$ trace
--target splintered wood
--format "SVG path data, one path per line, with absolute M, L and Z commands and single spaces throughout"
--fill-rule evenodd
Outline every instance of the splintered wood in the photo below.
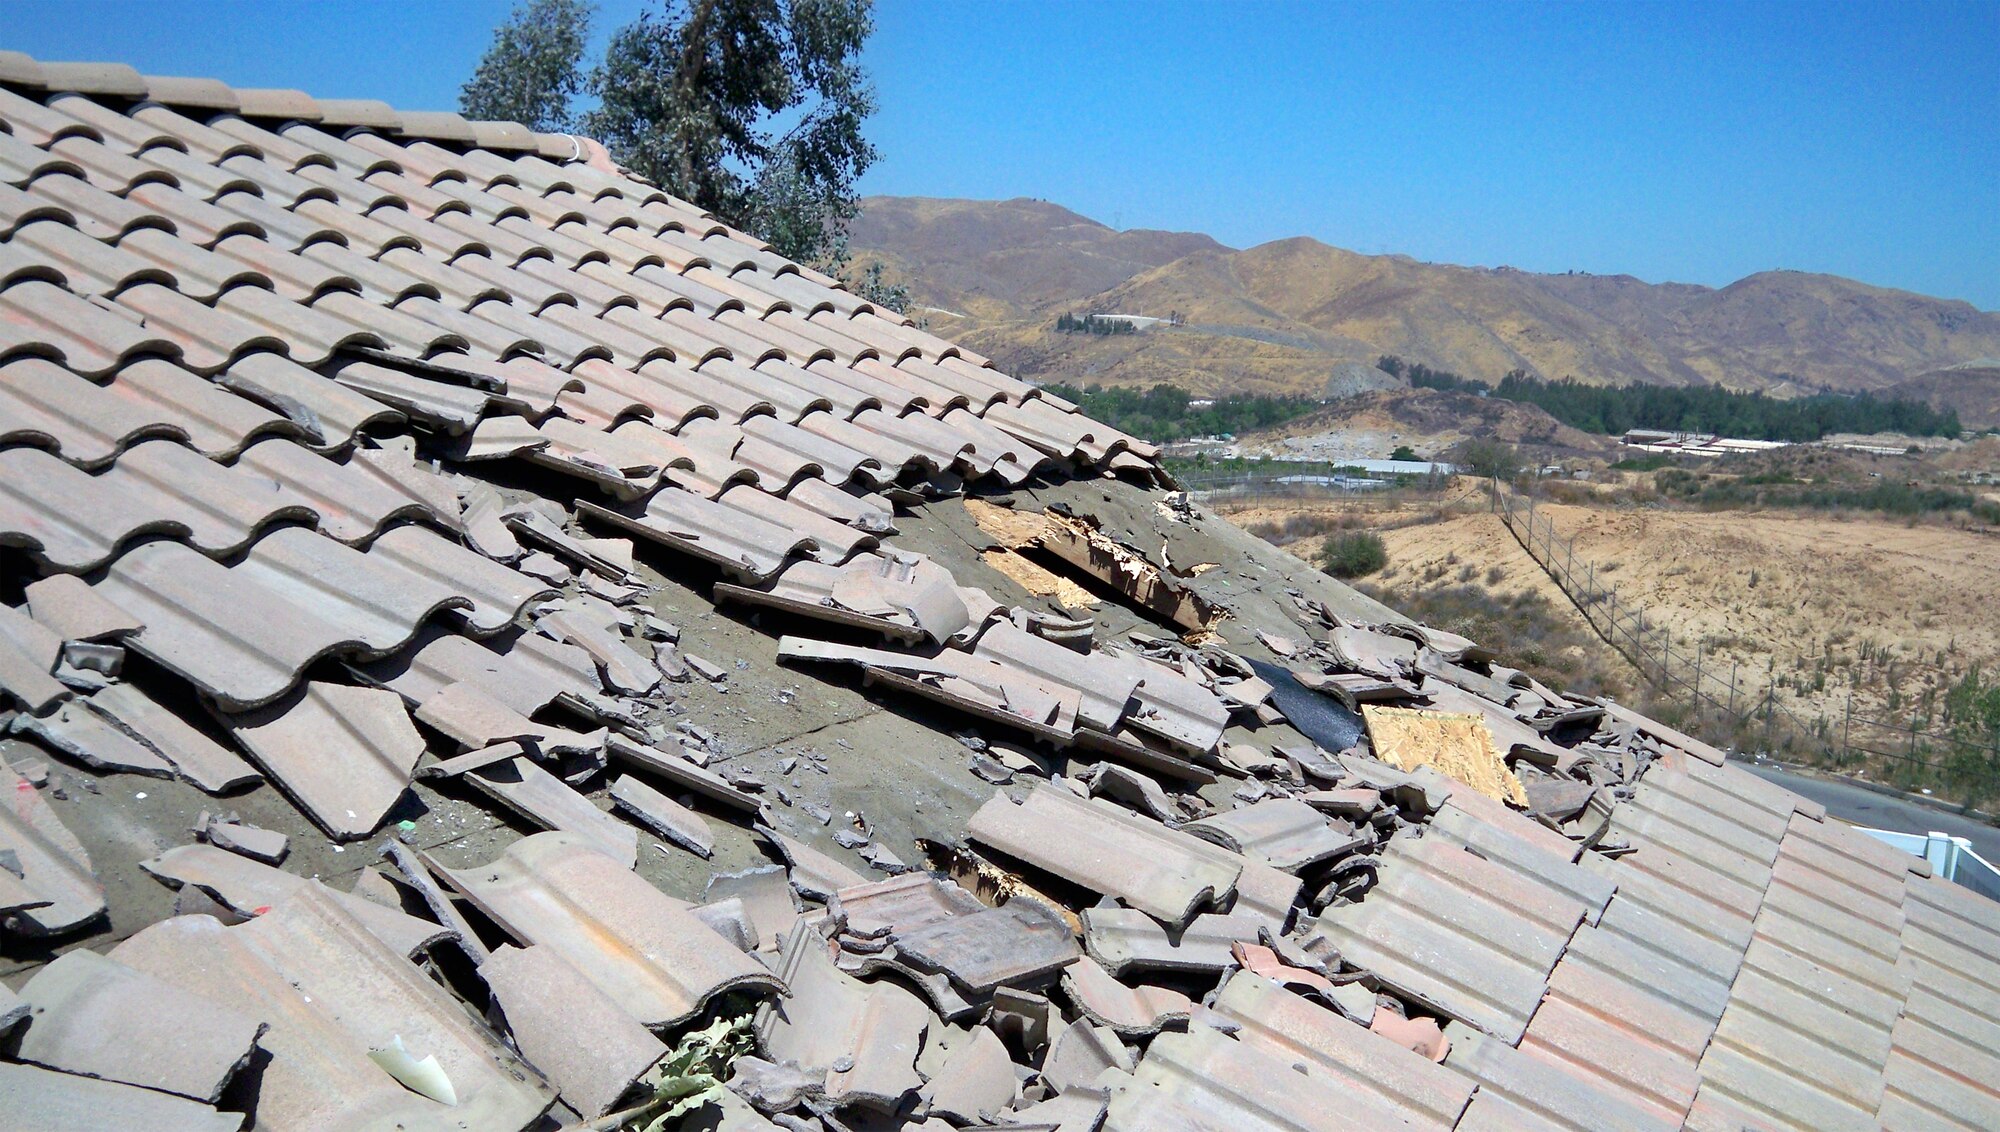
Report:
M 997 571 L 1019 584 L 1030 594 L 1040 597 L 1052 597 L 1065 608 L 1074 609 L 1092 608 L 1099 604 L 1097 597 L 1077 583 L 1052 572 L 1012 550 L 988 550 L 983 555 L 986 562 Z
M 1377 759 L 1406 771 L 1425 765 L 1496 800 L 1519 807 L 1529 804 L 1524 788 L 1497 751 L 1491 730 L 1480 715 L 1364 705 L 1362 711 Z

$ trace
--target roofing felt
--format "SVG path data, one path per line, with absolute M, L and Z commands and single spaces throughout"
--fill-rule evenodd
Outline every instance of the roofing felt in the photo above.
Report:
M 603 1113 L 704 1013 L 758 1000 L 757 1054 L 731 1085 L 760 1110 L 925 1129 L 1047 1118 L 1115 1128 L 1984 1128 L 2000 1125 L 2000 911 L 1666 725 L 1539 686 L 1469 639 L 1409 622 L 1170 494 L 1152 448 L 617 168 L 594 141 L 496 123 L 0 53 L 0 563 L 25 600 L 0 607 L 0 685 L 14 706 L 0 819 L 0 937 L 11 947 L 98 946 L 41 968 L 0 1027 L 30 1026 L 0 1092 L 43 1126 L 236 1127 L 246 1106 L 259 1128 L 525 1128 L 548 1112 Z M 1322 752 L 1289 726 L 1269 675 L 1285 670 L 1311 695 L 1464 741 L 1399 769 L 1387 733 Z M 261 812 L 260 828 L 206 812 L 167 837 L 131 832 L 127 783 Z M 1003 551 L 1102 599 L 1089 617 L 1035 598 L 987 562 Z M 457 1105 L 407 1089 L 369 1057 L 395 1040 L 440 1060 Z M 413 838 L 342 891 L 311 878 L 342 846 L 388 832 Z M 132 921 L 120 883 L 145 835 L 160 843 L 143 868 L 175 891 L 172 912 Z M 166 1001 L 197 1030 L 181 1050 L 145 1027 L 107 1035 L 102 1017 Z M 784 717 L 762 761 L 681 709 L 726 701 L 736 727 Z M 682 628 L 723 600 L 752 611 L 734 637 Z M 681 900 L 646 878 L 666 857 L 698 879 Z M 709 1113 L 726 1128 L 773 1127 L 735 1096 Z M 64 822 L 104 815 L 116 833 L 85 844 Z M 252 1029 L 262 1069 L 236 1080 L 234 1059 Z M 244 855 L 274 837 L 292 851 L 280 867 Z M 856 667 L 895 710 L 848 691 Z M 824 777 L 873 807 L 841 810 Z

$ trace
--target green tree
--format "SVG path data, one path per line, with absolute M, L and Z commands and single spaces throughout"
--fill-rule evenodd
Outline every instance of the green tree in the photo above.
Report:
M 875 108 L 874 93 L 857 59 L 872 26 L 870 0 L 665 0 L 616 33 L 588 83 L 601 105 L 583 117 L 582 129 L 604 143 L 618 161 L 672 193 L 762 236 L 786 257 L 836 269 L 846 258 L 845 224 L 859 211 L 854 181 L 874 163 L 877 150 L 862 136 L 861 124 Z
M 885 280 L 883 263 L 877 261 L 869 264 L 863 271 L 846 280 L 849 287 L 857 296 L 879 307 L 885 307 L 899 314 L 907 314 L 910 306 L 910 296 L 908 286 L 898 283 L 890 283 Z
M 586 87 L 581 64 L 595 9 L 583 0 L 523 0 L 495 32 L 494 39 L 472 76 L 461 88 L 460 105 L 463 114 L 475 120 L 516 121 L 541 132 L 571 132 L 576 125 L 571 103 Z
M 1466 442 L 1460 450 L 1457 461 L 1475 476 L 1482 478 L 1511 478 L 1520 468 L 1520 456 L 1510 447 L 1492 439 L 1480 438 Z
M 1398 461 L 1416 461 L 1420 458 L 1411 447 L 1404 445 L 1399 445 L 1391 452 L 1390 459 Z

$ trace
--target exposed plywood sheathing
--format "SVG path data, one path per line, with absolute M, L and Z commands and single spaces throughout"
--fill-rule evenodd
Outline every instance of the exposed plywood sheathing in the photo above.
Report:
M 1467 713 L 1449 713 L 1363 705 L 1363 714 L 1377 759 L 1406 771 L 1427 765 L 1489 797 L 1525 808 L 1527 793 L 1495 747 L 1492 732 L 1481 717 Z

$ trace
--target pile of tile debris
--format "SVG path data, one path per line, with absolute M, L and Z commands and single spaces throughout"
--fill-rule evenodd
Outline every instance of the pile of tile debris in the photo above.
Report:
M 1994 1039 L 1960 1015 L 2000 996 L 2000 916 L 1662 724 L 1547 689 L 1462 637 L 1410 624 L 1325 580 L 1262 585 L 1297 564 L 1247 545 L 1164 485 L 1153 451 L 625 175 L 587 141 L 461 118 L 0 55 L 0 546 L 20 600 L 0 605 L 0 685 L 12 704 L 0 828 L 0 939 L 61 952 L 0 998 L 0 1118 L 42 1129 L 543 1129 L 596 1121 L 646 1097 L 663 1056 L 715 1019 L 750 1017 L 751 1046 L 683 1127 L 752 1130 L 1502 1128 L 1991 1127 Z M 651 583 L 661 557 L 706 564 L 712 596 L 771 616 L 780 660 L 836 680 L 844 667 L 948 711 L 985 804 L 905 854 L 794 790 L 799 752 L 773 778 L 737 764 L 681 707 L 693 691 L 725 693 L 748 661 L 688 648 Z M 219 797 L 184 839 L 136 863 L 175 893 L 174 915 L 76 948 L 108 915 L 99 870 L 50 797 L 171 777 Z M 1120 604 L 1127 625 L 995 596 L 898 531 L 951 505 L 1012 530 L 975 550 L 1046 554 Z M 532 832 L 458 868 L 403 838 L 413 780 L 461 789 Z M 634 871 L 647 836 L 704 860 L 740 828 L 756 831 L 773 864 L 711 874 L 699 902 L 673 898 Z M 303 840 L 362 843 L 375 863 L 344 890 L 285 868 Z M 1289 724 L 1266 655 L 1355 736 L 1329 751 Z M 235 801 L 268 779 L 312 822 L 286 832 L 245 821 Z

